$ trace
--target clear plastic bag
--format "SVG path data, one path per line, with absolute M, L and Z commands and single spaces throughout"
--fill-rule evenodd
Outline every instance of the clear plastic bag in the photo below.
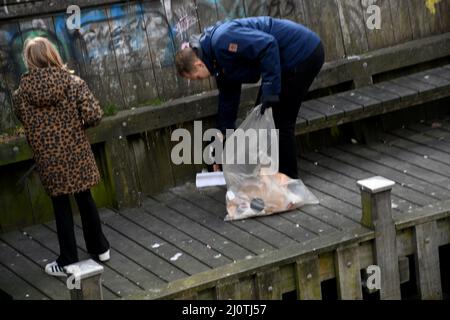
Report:
M 261 106 L 257 106 L 249 114 L 245 120 L 237 130 L 227 138 L 223 156 L 223 171 L 227 186 L 226 203 L 228 215 L 224 217 L 226 221 L 244 219 L 259 216 L 264 216 L 295 209 L 307 204 L 319 204 L 318 200 L 308 189 L 300 179 L 294 180 L 283 174 L 278 172 L 278 134 L 274 122 L 271 109 L 266 110 L 265 115 L 260 115 Z M 249 138 L 244 145 L 242 137 L 246 132 L 248 137 L 253 137 L 253 141 Z

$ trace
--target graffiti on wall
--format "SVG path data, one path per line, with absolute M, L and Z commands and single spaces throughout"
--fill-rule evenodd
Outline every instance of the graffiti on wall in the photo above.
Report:
M 189 39 L 190 35 L 217 21 L 249 16 L 268 15 L 275 17 L 295 19 L 302 9 L 302 2 L 290 0 L 154 0 L 152 1 L 134 1 L 81 10 L 79 29 L 69 30 L 66 24 L 69 14 L 62 12 L 43 17 L 32 17 L 18 21 L 13 19 L 0 23 L 0 119 L 0 131 L 10 124 L 4 124 L 12 118 L 8 116 L 11 92 L 16 88 L 21 74 L 27 70 L 22 58 L 23 43 L 30 37 L 43 36 L 49 39 L 59 50 L 64 60 L 82 76 L 87 76 L 93 79 L 104 79 L 110 87 L 98 85 L 95 89 L 113 92 L 120 91 L 124 83 L 137 92 L 137 88 L 132 77 L 116 80 L 126 72 L 140 74 L 149 73 L 138 80 L 148 87 L 152 76 L 154 83 L 163 82 L 157 75 L 173 74 L 175 52 L 180 48 L 181 43 Z M 347 23 L 354 24 L 349 26 L 349 30 L 359 30 L 361 19 L 361 6 L 348 5 L 346 9 Z M 425 11 L 435 15 L 442 0 L 422 0 Z M 0 4 L 0 11 L 8 14 L 14 10 L 8 8 L 13 2 L 2 0 Z M 185 94 L 184 87 L 175 82 L 176 92 L 170 97 L 176 97 Z M 346 43 L 352 43 L 351 34 L 346 32 L 344 39 Z M 173 76 L 170 81 L 179 82 Z M 376 2 L 376 0 L 366 0 L 365 2 Z M 128 90 L 126 94 L 135 94 Z M 128 100 L 124 99 L 125 107 Z
M 426 0 L 425 3 L 425 4 L 427 8 L 430 12 L 432 15 L 436 14 L 436 5 L 442 0 Z

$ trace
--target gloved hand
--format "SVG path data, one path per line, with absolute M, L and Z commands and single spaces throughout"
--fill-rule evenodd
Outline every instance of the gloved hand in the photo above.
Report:
M 269 108 L 275 107 L 278 105 L 279 101 L 279 100 L 278 96 L 271 96 L 265 97 L 263 96 L 261 100 L 262 102 L 261 111 L 261 115 L 264 115 L 265 111 Z
M 264 115 L 266 110 L 267 109 L 272 107 L 270 103 L 266 102 L 263 102 L 261 108 L 261 112 L 260 110 L 261 115 Z

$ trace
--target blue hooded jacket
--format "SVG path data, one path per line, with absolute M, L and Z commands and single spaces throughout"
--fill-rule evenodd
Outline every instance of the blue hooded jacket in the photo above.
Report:
M 201 52 L 200 57 L 216 80 L 219 91 L 219 106 L 217 122 L 217 127 L 223 132 L 227 129 L 234 129 L 240 100 L 241 88 L 242 83 L 257 83 L 261 77 L 262 101 L 276 102 L 281 91 L 281 72 L 293 68 L 299 63 L 307 59 L 317 47 L 321 41 L 317 34 L 303 26 L 292 21 L 277 19 L 270 17 L 255 17 L 249 18 L 237 19 L 225 22 L 220 22 L 213 26 L 206 29 L 200 39 Z

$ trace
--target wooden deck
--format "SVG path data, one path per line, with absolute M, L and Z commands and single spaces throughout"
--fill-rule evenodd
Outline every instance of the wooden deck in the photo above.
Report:
M 322 149 L 305 154 L 299 159 L 300 175 L 303 181 L 320 200 L 321 204 L 316 206 L 307 206 L 295 211 L 272 216 L 235 222 L 224 222 L 225 210 L 224 198 L 225 188 L 215 188 L 199 193 L 193 184 L 178 187 L 164 193 L 146 198 L 141 208 L 117 212 L 103 207 L 101 214 L 105 232 L 112 245 L 112 258 L 105 266 L 103 277 L 105 299 L 129 298 L 146 292 L 156 293 L 166 287 L 171 282 L 239 261 L 249 259 L 274 251 L 330 235 L 341 233 L 360 227 L 361 211 L 361 196 L 355 181 L 379 175 L 394 180 L 396 184 L 392 191 L 392 205 L 394 216 L 402 216 L 421 207 L 426 207 L 450 198 L 450 118 L 437 124 L 421 123 L 381 134 L 382 141 L 368 145 L 351 144 Z M 14 299 L 69 299 L 69 293 L 65 285 L 65 279 L 50 278 L 43 271 L 43 266 L 57 257 L 58 247 L 54 222 L 0 235 L 0 289 Z M 87 256 L 79 220 L 76 216 L 76 232 L 81 260 Z

